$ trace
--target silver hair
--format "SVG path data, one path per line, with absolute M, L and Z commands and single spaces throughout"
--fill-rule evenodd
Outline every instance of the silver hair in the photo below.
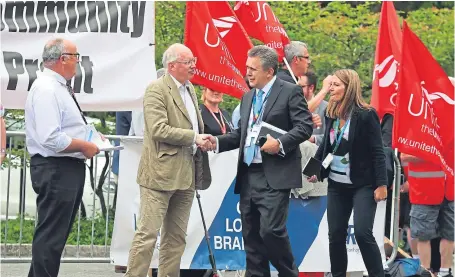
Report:
M 292 42 L 288 44 L 284 47 L 284 51 L 285 57 L 289 64 L 290 62 L 291 64 L 292 59 L 297 56 L 301 55 L 302 50 L 304 49 L 308 49 L 307 44 L 303 42 L 299 41 L 292 41 Z
M 162 60 L 163 68 L 167 69 L 169 63 L 174 62 L 178 59 L 181 51 L 178 50 L 186 49 L 191 50 L 186 46 L 185 45 L 178 43 L 174 43 L 176 44 L 173 44 L 167 48 L 163 55 Z
M 276 75 L 278 67 L 278 55 L 275 49 L 272 48 L 265 45 L 259 45 L 254 47 L 248 51 L 248 57 L 259 57 L 261 62 L 262 68 L 262 69 L 266 71 L 271 68 L 274 70 L 274 74 L 272 75 Z
M 166 72 L 165 68 L 161 68 L 156 71 L 157 77 L 157 79 L 163 76 L 165 73 Z
M 65 51 L 64 40 L 62 39 L 57 39 L 50 41 L 45 45 L 42 56 L 44 66 L 51 66 L 55 64 L 59 59 L 64 51 Z

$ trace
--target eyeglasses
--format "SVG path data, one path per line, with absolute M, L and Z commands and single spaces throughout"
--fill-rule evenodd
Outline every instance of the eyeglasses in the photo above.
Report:
M 70 56 L 74 56 L 78 62 L 79 60 L 80 62 L 80 54 L 78 53 L 62 53 L 61 56 L 66 55 Z
M 304 58 L 305 59 L 309 62 L 311 62 L 310 56 L 306 56 L 301 55 L 297 56 L 296 57 L 300 58 Z
M 195 57 L 193 58 L 188 60 L 182 61 L 175 61 L 176 63 L 180 63 L 186 65 L 190 65 L 192 64 L 196 65 L 197 61 L 197 58 Z

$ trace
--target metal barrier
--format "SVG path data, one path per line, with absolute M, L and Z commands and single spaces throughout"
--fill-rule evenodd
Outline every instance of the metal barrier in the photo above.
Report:
M 24 232 L 23 228 L 26 221 L 34 220 L 34 226 L 36 226 L 37 215 L 36 210 L 34 218 L 26 218 L 26 201 L 27 179 L 27 162 L 28 154 L 25 148 L 25 132 L 8 132 L 9 144 L 7 154 L 8 160 L 7 177 L 6 200 L 6 207 L 5 215 L 1 214 L 3 227 L 2 229 L 3 233 L 1 239 L 3 239 L 1 263 L 27 263 L 31 261 L 31 255 L 24 257 L 22 251 Z M 98 163 L 99 155 L 94 158 L 93 184 L 91 184 L 90 171 L 88 173 L 93 193 L 91 209 L 91 218 L 87 219 L 87 212 L 84 219 L 82 215 L 82 208 L 86 203 L 87 198 L 83 198 L 83 203 L 79 209 L 77 221 L 76 245 L 70 246 L 76 248 L 74 257 L 62 257 L 62 262 L 71 263 L 111 263 L 108 248 L 108 242 L 111 237 L 111 233 L 109 229 L 109 223 L 113 223 L 114 217 L 110 218 L 110 197 L 111 165 L 112 155 L 104 155 L 108 158 L 107 165 L 105 161 L 103 168 L 107 170 L 108 188 L 105 215 L 100 216 L 96 214 L 96 200 L 99 200 L 101 206 L 104 202 L 97 198 L 96 190 L 99 194 L 101 184 L 96 185 L 100 180 L 96 178 L 98 175 Z M 19 210 L 19 240 L 12 243 L 8 242 L 10 211 L 11 174 L 12 168 L 12 161 L 18 158 L 21 160 L 20 167 Z M 398 232 L 398 222 L 399 218 L 398 214 L 401 176 L 401 166 L 395 150 L 394 160 L 395 164 L 395 171 L 393 192 L 390 239 L 393 244 L 393 250 L 391 256 L 387 261 L 387 265 L 391 265 L 397 256 L 399 239 Z M 81 224 L 82 220 L 91 222 L 90 245 L 81 245 Z M 100 219 L 104 220 L 104 229 L 103 244 L 97 244 L 95 241 L 95 225 Z M 13 149 L 19 149 L 13 147 L 14 143 L 13 138 L 20 138 L 23 142 L 21 156 L 13 155 Z M 105 137 L 112 140 L 125 138 L 132 139 L 143 139 L 139 137 L 106 135 Z M 81 247 L 85 249 L 89 248 L 88 256 L 81 256 Z M 12 256 L 8 247 L 13 248 L 18 245 L 18 251 Z M 94 252 L 100 252 L 100 247 L 105 249 L 102 256 Z M 4 185 L 2 180 L 2 192 Z M 104 191 L 102 197 L 104 201 Z M 36 207 L 34 202 L 32 207 Z M 36 197 L 34 191 L 32 194 Z M 2 198 L 2 207 L 3 205 L 3 196 Z
M 8 145 L 7 152 L 7 168 L 2 170 L 2 194 L 6 196 L 6 204 L 3 196 L 1 200 L 2 210 L 2 253 L 0 263 L 25 263 L 31 261 L 31 238 L 37 223 L 36 201 L 36 194 L 31 188 L 31 183 L 29 175 L 28 154 L 25 148 L 25 133 L 7 131 Z M 113 150 L 109 153 L 105 153 L 103 162 L 101 155 L 95 156 L 91 165 L 91 161 L 87 160 L 87 166 L 86 181 L 84 185 L 84 196 L 73 228 L 73 232 L 70 237 L 75 235 L 75 245 L 67 245 L 61 262 L 94 263 L 110 263 L 109 243 L 114 219 L 111 213 L 111 207 L 115 204 L 116 186 L 111 185 L 111 163 Z M 121 136 L 105 136 L 109 139 L 121 139 Z M 102 176 L 98 176 L 99 167 L 103 164 Z M 82 222 L 84 227 L 91 225 L 89 230 L 82 228 Z M 91 198 L 85 195 L 91 190 Z M 5 171 L 7 171 L 6 183 L 4 181 Z M 13 204 L 18 204 L 18 208 L 11 206 Z M 11 194 L 18 190 L 18 195 Z M 89 244 L 85 237 L 89 237 Z M 28 212 L 34 215 L 29 217 Z M 30 226 L 33 220 L 35 225 Z M 82 235 L 85 239 L 82 244 Z M 102 228 L 103 234 L 99 234 Z

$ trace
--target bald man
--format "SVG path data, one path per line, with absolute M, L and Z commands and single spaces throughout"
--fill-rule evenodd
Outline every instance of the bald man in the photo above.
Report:
M 61 256 L 82 198 L 85 176 L 85 160 L 99 153 L 99 149 L 95 144 L 85 141 L 86 125 L 78 107 L 73 98 L 72 89 L 66 84 L 76 75 L 76 67 L 80 60 L 80 56 L 74 43 L 61 39 L 55 39 L 46 44 L 42 55 L 44 68 L 32 85 L 25 104 L 26 140 L 27 149 L 31 156 L 30 167 L 32 186 L 37 195 L 37 203 L 38 219 L 32 243 L 32 261 L 28 277 L 58 277 Z

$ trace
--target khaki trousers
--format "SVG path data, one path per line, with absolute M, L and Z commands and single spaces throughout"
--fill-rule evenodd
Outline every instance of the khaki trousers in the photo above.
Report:
M 179 277 L 180 271 L 180 263 L 186 244 L 186 234 L 189 217 L 192 204 L 194 198 L 195 190 L 193 185 L 188 190 L 165 191 L 156 191 L 140 186 L 140 217 L 138 227 L 135 234 L 129 254 L 129 258 L 125 277 L 145 277 L 149 268 L 156 243 L 158 233 L 161 229 L 159 258 L 158 277 Z

